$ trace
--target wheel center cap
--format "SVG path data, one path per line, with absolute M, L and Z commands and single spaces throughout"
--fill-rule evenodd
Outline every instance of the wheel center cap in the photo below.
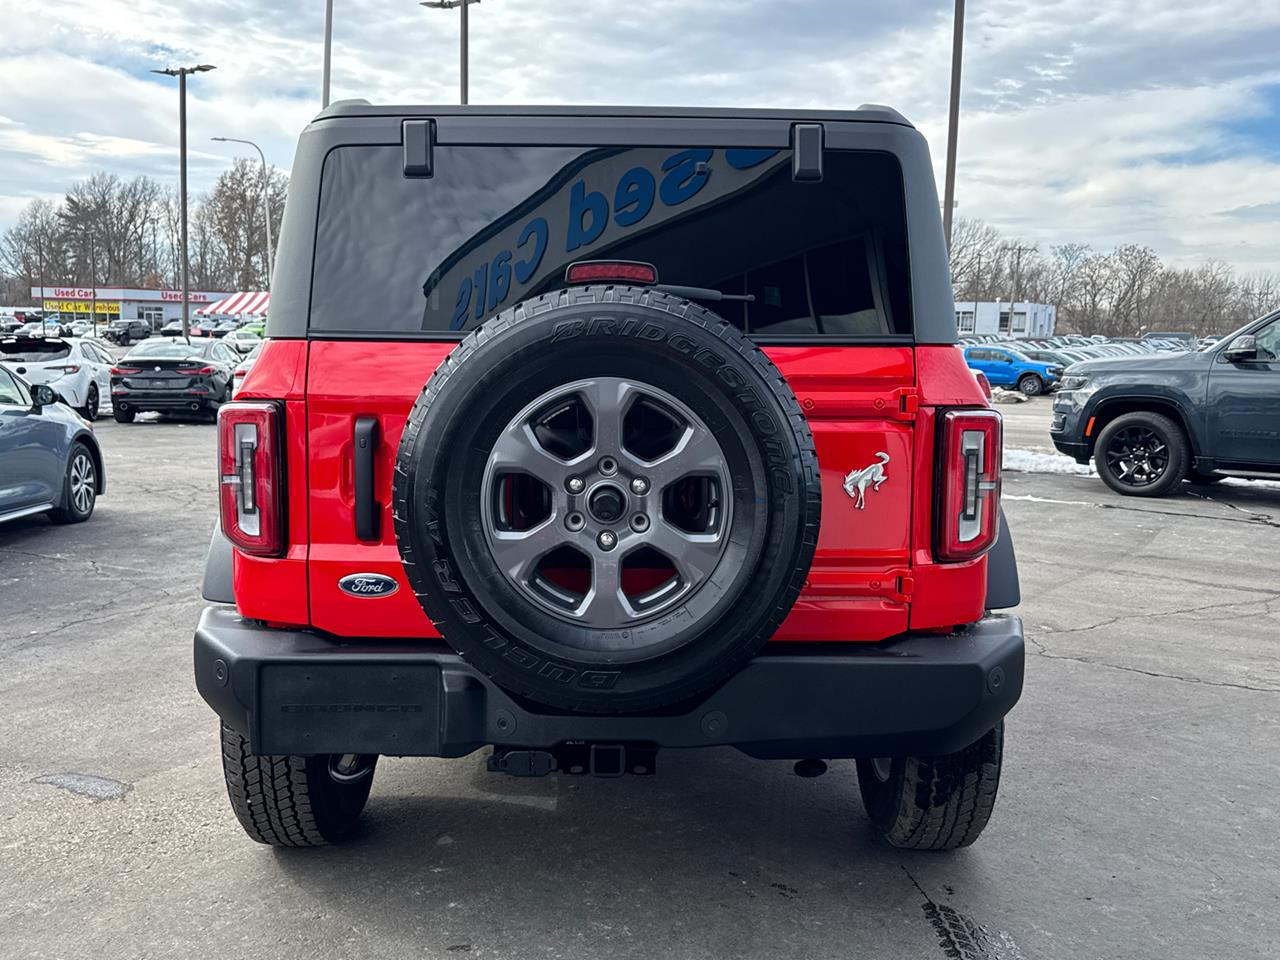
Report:
M 588 501 L 588 508 L 594 518 L 603 523 L 614 523 L 623 516 L 626 504 L 626 497 L 620 489 L 611 485 L 605 485 L 596 489 L 591 495 Z

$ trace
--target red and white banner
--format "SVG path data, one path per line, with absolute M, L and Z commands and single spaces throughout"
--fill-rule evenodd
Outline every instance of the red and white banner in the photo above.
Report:
M 195 311 L 196 316 L 265 316 L 268 310 L 270 293 L 261 291 L 237 292 L 226 298 Z

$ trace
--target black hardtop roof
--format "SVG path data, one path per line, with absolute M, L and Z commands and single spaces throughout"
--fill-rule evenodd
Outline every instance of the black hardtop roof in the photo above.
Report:
M 335 102 L 315 116 L 315 121 L 342 118 L 393 116 L 417 117 L 428 116 L 564 116 L 610 118 L 633 118 L 778 119 L 782 120 L 889 123 L 908 127 L 913 126 L 902 114 L 890 107 L 876 104 L 862 104 L 851 110 L 770 109 L 713 107 L 525 105 L 376 105 L 362 99 L 349 99 Z

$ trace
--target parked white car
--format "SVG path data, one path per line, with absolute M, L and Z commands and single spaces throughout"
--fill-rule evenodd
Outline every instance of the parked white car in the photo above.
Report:
M 111 410 L 111 370 L 114 360 L 106 344 L 90 339 L 70 339 L 58 337 L 9 337 L 0 340 L 0 364 L 33 385 L 42 384 L 50 386 L 64 403 L 78 410 L 85 419 L 93 421 L 102 413 Z

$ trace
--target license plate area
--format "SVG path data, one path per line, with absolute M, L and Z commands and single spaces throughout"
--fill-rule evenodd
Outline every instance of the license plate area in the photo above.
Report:
M 257 752 L 268 755 L 347 753 L 382 754 L 416 754 L 436 752 L 440 739 L 440 668 L 430 664 L 350 664 L 339 661 L 313 664 L 263 664 L 259 674 L 260 707 L 255 714 Z

